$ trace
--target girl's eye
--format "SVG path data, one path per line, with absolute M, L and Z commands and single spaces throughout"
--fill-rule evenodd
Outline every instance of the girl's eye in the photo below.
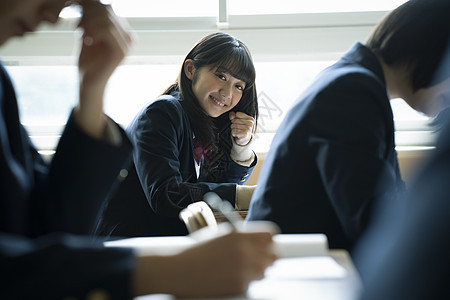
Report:
M 244 89 L 245 88 L 241 85 L 236 85 L 236 87 L 239 91 L 243 91 Z
M 226 77 L 224 75 L 220 74 L 216 74 L 216 76 L 222 80 L 226 80 Z

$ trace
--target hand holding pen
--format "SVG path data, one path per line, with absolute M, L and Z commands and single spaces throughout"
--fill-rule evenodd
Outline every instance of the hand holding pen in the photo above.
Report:
M 258 221 L 246 222 L 241 216 L 234 208 L 230 202 L 221 199 L 215 192 L 209 192 L 204 195 L 204 199 L 207 204 L 216 212 L 223 216 L 225 220 L 229 223 L 233 229 L 244 232 L 252 232 L 267 231 L 276 234 L 280 232 L 280 230 L 276 224 L 272 222 L 266 221 Z

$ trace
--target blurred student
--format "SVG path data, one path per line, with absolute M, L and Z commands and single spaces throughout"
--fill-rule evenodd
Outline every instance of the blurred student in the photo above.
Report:
M 248 208 L 253 187 L 244 186 L 258 160 L 252 149 L 251 144 L 256 125 L 258 106 L 255 84 L 255 70 L 248 48 L 240 41 L 227 33 L 214 33 L 204 37 L 193 47 L 184 60 L 176 83 L 170 86 L 160 97 L 153 101 L 140 112 L 128 127 L 127 131 L 135 148 L 133 155 L 134 163 L 130 166 L 128 175 L 108 204 L 98 231 L 101 235 L 132 236 L 184 235 L 188 232 L 185 225 L 179 218 L 179 213 L 191 203 L 203 200 L 203 195 L 210 191 L 214 192 L 237 208 Z
M 450 186 L 448 181 L 450 174 L 450 109 L 446 109 L 441 118 L 444 124 L 442 128 L 433 154 L 411 184 L 411 188 L 403 200 L 392 203 L 388 201 L 379 204 L 373 219 L 368 229 L 355 248 L 354 261 L 363 281 L 364 289 L 361 299 L 412 299 L 435 299 L 446 298 L 448 283 L 450 276 L 450 241 L 448 237 L 450 233 Z M 450 77 L 450 50 L 441 65 L 440 72 L 436 75 L 438 80 Z M 450 83 L 447 83 L 446 91 L 433 96 L 450 102 Z
M 46 165 L 32 144 L 24 128 L 20 123 L 15 91 L 4 67 L 0 66 L 0 259 L 0 299 L 129 299 L 137 295 L 153 293 L 165 293 L 188 297 L 217 296 L 244 293 L 251 280 L 262 278 L 265 268 L 275 260 L 272 248 L 271 232 L 243 233 L 222 229 L 220 236 L 213 238 L 176 255 L 136 257 L 132 249 L 106 248 L 83 235 L 92 232 L 104 200 L 122 168 L 131 156 L 131 145 L 123 130 L 103 113 L 103 96 L 107 82 L 128 51 L 131 43 L 130 35 L 109 7 L 92 0 L 72 1 L 82 6 L 83 13 L 79 26 L 84 30 L 83 41 L 79 59 L 80 87 L 79 102 L 72 112 L 50 166 Z M 72 3 L 64 0 L 1 0 L 0 5 L 0 45 L 12 38 L 33 31 L 43 21 L 56 23 L 61 10 Z
M 365 44 L 357 43 L 336 63 L 323 71 L 298 99 L 288 113 L 278 129 L 263 165 L 246 220 L 270 220 L 276 222 L 284 233 L 325 233 L 329 240 L 330 247 L 350 250 L 366 227 L 375 201 L 386 194 L 394 200 L 406 190 L 400 173 L 395 146 L 393 117 L 389 99 L 401 98 L 414 109 L 430 116 L 436 115 L 447 103 L 426 96 L 442 86 L 443 82 L 433 82 L 432 78 L 445 51 L 450 29 L 450 0 L 411 0 L 389 13 L 378 25 Z M 383 184 L 379 183 L 380 178 L 384 179 Z

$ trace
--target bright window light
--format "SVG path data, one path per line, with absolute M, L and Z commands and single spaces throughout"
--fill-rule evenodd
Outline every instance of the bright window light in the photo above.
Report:
M 295 1 L 289 0 L 279 0 L 275 1 L 271 0 L 248 0 L 244 1 L 238 0 L 229 0 L 229 13 L 232 15 L 243 15 L 266 14 L 282 14 L 305 13 L 317 13 L 340 12 L 373 11 L 388 11 L 393 9 L 406 2 L 406 0 L 379 0 L 375 1 L 371 0 L 342 0 L 338 1 L 334 0 Z
M 406 0 L 343 0 L 339 1 L 333 0 L 298 1 L 288 0 L 247 0 L 243 1 L 239 0 L 228 0 L 229 6 L 229 14 L 235 15 L 276 14 L 311 13 L 346 12 L 369 11 L 389 11 L 406 2 Z M 115 12 L 122 17 L 193 17 L 218 16 L 219 0 L 170 0 L 160 1 L 138 0 L 103 0 L 102 2 L 106 4 L 111 4 Z M 79 8 L 73 6 L 64 9 L 61 14 L 61 17 L 66 18 L 78 17 L 80 14 Z
M 147 0 L 104 0 L 103 3 L 107 4 L 111 4 L 117 15 L 124 17 L 193 17 L 216 16 L 218 13 L 218 1 L 204 0 L 189 0 L 191 1 L 179 0 L 151 1 Z M 64 18 L 72 18 L 80 16 L 80 9 L 76 6 L 66 7 L 62 12 L 60 16 Z

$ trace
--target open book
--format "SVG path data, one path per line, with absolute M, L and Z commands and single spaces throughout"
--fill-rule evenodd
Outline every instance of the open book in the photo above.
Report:
M 328 244 L 327 237 L 323 234 L 276 234 L 273 238 L 279 257 L 285 258 L 288 257 L 319 256 L 324 256 L 328 255 Z
M 324 234 L 277 234 L 273 237 L 279 258 L 272 267 L 268 268 L 266 272 L 266 278 L 278 280 L 291 279 L 320 279 L 341 278 L 346 276 L 346 270 L 333 259 L 329 254 L 327 238 Z M 178 253 L 200 241 L 194 235 L 187 236 L 141 237 L 104 242 L 105 246 L 110 247 L 130 247 L 135 249 L 137 255 L 168 255 Z
M 323 279 L 344 278 L 347 274 L 346 269 L 337 263 L 329 254 L 327 238 L 324 234 L 278 234 L 273 237 L 277 251 L 280 258 L 275 261 L 274 265 L 268 268 L 265 274 L 266 279 L 276 280 Z

